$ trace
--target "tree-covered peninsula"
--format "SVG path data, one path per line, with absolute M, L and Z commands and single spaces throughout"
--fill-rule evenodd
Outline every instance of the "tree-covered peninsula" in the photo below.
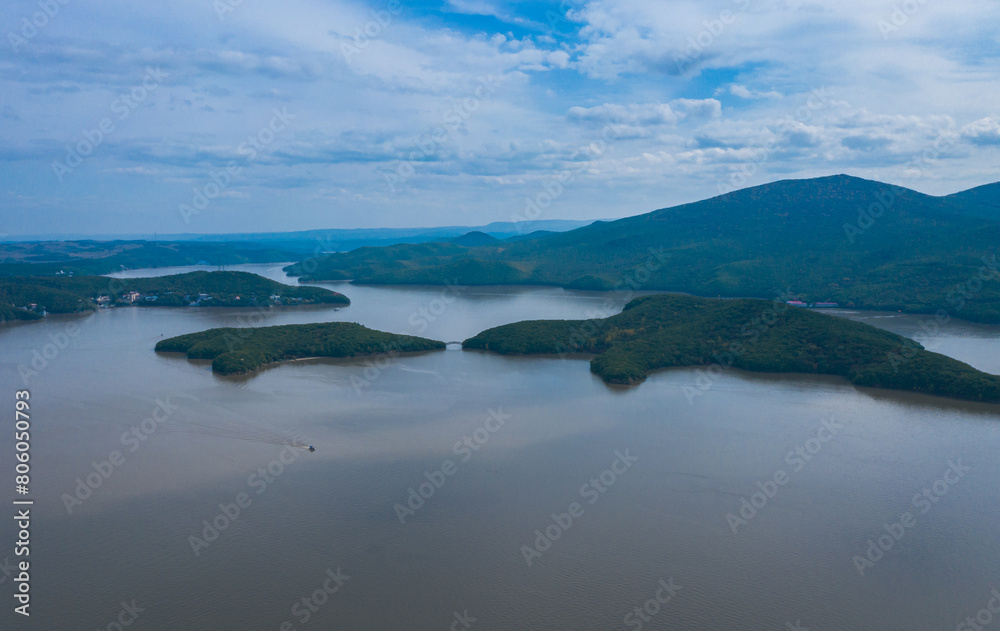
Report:
M 374 330 L 355 323 L 334 322 L 313 324 L 275 326 L 249 329 L 219 328 L 170 338 L 156 343 L 155 352 L 184 352 L 189 359 L 211 359 L 213 372 L 227 375 L 253 372 L 265 364 L 315 357 L 329 357 L 336 358 L 440 350 L 446 347 L 445 343 L 413 336 L 393 334 Z
M 351 301 L 343 295 L 325 288 L 287 285 L 247 272 L 218 272 L 196 271 L 188 273 L 157 277 L 119 279 L 99 276 L 0 277 L 0 321 L 19 319 L 36 319 L 43 313 L 71 313 L 92 310 L 102 306 L 128 306 L 173 307 L 190 306 L 229 307 L 278 306 L 320 304 L 348 305 Z
M 642 382 L 652 370 L 670 367 L 717 365 L 758 372 L 839 375 L 860 386 L 905 390 L 976 401 L 1000 402 L 1000 377 L 981 372 L 960 361 L 929 351 L 910 339 L 864 324 L 775 302 L 751 299 L 718 300 L 676 295 L 638 297 L 627 304 L 621 313 L 610 318 L 579 321 L 527 321 L 492 328 L 464 341 L 464 348 L 485 350 L 503 354 L 562 354 L 578 352 L 598 355 L 591 360 L 591 370 L 609 383 L 630 384 Z

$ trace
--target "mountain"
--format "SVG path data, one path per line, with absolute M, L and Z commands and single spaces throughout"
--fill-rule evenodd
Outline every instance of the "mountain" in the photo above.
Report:
M 810 302 L 833 301 L 852 307 L 930 313 L 940 310 L 971 320 L 1000 322 L 1000 276 L 995 259 L 1000 239 L 1000 222 L 974 215 L 980 203 L 963 198 L 934 197 L 905 188 L 844 175 L 812 179 L 780 181 L 616 221 L 596 223 L 574 230 L 535 239 L 466 248 L 447 243 L 371 248 L 327 256 L 311 268 L 310 278 L 386 284 L 541 284 L 583 289 L 643 289 L 677 291 L 706 296 L 773 298 L 781 294 Z M 301 275 L 302 266 L 289 266 L 289 274 Z
M 474 247 L 478 246 L 491 245 L 501 241 L 495 237 L 480 231 L 474 231 L 448 240 L 448 242 L 467 247 Z
M 1000 220 L 1000 183 L 993 183 L 951 195 L 946 198 L 963 208 L 968 215 L 996 220 Z

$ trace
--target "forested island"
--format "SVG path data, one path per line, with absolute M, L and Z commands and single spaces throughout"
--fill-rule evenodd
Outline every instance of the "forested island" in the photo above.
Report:
M 240 307 L 321 304 L 348 305 L 351 301 L 341 294 L 324 288 L 286 285 L 248 272 L 217 272 L 197 271 L 183 274 L 155 277 L 119 279 L 100 276 L 61 276 L 0 277 L 0 321 L 38 319 L 45 313 L 72 313 L 117 306 L 172 307 L 196 306 L 217 307 Z
M 387 333 L 371 329 L 355 323 L 334 322 L 328 323 L 277 326 L 256 328 L 219 328 L 175 337 L 157 342 L 155 352 L 172 352 L 185 353 L 189 359 L 212 359 L 212 371 L 224 375 L 250 373 L 269 363 L 289 361 L 302 358 L 323 357 L 335 358 L 441 350 L 447 346 L 443 342 L 412 336 Z
M 658 295 L 634 299 L 617 315 L 604 319 L 577 321 L 526 321 L 489 329 L 465 341 L 462 347 L 506 354 L 552 354 L 581 353 L 596 354 L 590 364 L 591 371 L 610 384 L 634 384 L 643 381 L 651 371 L 662 368 L 718 365 L 757 372 L 838 375 L 859 386 L 904 390 L 975 401 L 1000 402 L 1000 378 L 943 355 L 927 351 L 913 340 L 864 324 L 776 302 L 752 299 L 717 300 L 677 295 Z

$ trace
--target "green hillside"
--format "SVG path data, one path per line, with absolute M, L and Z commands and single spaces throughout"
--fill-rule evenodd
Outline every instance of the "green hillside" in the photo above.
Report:
M 1000 183 L 995 183 L 978 187 L 948 196 L 947 199 L 965 208 L 965 212 L 970 215 L 995 220 L 1000 220 Z
M 464 341 L 464 348 L 485 350 L 503 354 L 595 353 L 590 369 L 608 383 L 631 384 L 643 381 L 650 371 L 666 367 L 719 365 L 757 372 L 822 374 L 842 376 L 856 385 L 904 390 L 977 401 L 1000 402 L 1000 377 L 984 373 L 954 359 L 927 351 L 911 340 L 868 325 L 775 302 L 749 299 L 720 300 L 671 295 L 659 295 L 633 299 L 621 313 L 606 319 L 585 321 L 527 321 L 493 328 Z
M 626 287 L 678 291 L 707 296 L 768 298 L 788 292 L 808 302 L 834 301 L 851 307 L 929 313 L 945 308 L 953 316 L 984 322 L 1000 322 L 1000 273 L 995 266 L 1000 240 L 1000 222 L 981 217 L 981 200 L 935 197 L 880 183 L 842 175 L 808 180 L 783 181 L 612 222 L 600 222 L 568 232 L 471 248 L 453 244 L 400 245 L 389 248 L 366 248 L 329 256 L 309 266 L 311 279 L 332 279 L 374 284 L 533 284 L 607 290 Z M 303 265 L 286 268 L 291 275 L 304 275 Z

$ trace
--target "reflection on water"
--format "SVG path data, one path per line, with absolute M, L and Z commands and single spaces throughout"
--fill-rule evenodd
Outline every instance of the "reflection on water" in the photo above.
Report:
M 688 402 L 683 388 L 696 383 L 697 370 L 661 370 L 637 388 L 611 388 L 589 372 L 586 359 L 528 358 L 449 350 L 375 363 L 368 359 L 312 360 L 270 368 L 251 377 L 221 378 L 207 364 L 151 352 L 158 339 L 217 326 L 240 326 L 253 314 L 262 325 L 352 320 L 373 328 L 452 341 L 500 324 L 525 319 L 588 317 L 608 296 L 549 288 L 469 288 L 439 309 L 442 287 L 379 288 L 335 285 L 353 300 L 351 307 L 253 310 L 115 309 L 88 320 L 62 318 L 0 329 L 3 383 L 21 384 L 18 369 L 75 321 L 81 329 L 30 381 L 35 421 L 34 629 L 107 628 L 126 601 L 137 599 L 141 629 L 311 629 L 446 629 L 460 614 L 482 629 L 623 629 L 626 615 L 652 598 L 662 579 L 682 587 L 643 628 L 777 630 L 797 621 L 811 629 L 950 629 L 983 607 L 1000 578 L 996 557 L 1000 516 L 1000 414 L 995 406 L 855 387 L 839 378 L 725 372 L 704 395 Z M 938 351 L 1000 374 L 1000 328 L 952 323 L 940 334 Z M 291 457 L 282 446 L 190 431 L 200 423 L 301 437 L 319 450 Z M 853 560 L 908 510 L 917 523 L 861 577 Z M 912 501 L 958 458 L 972 470 L 924 513 Z M 583 511 L 529 568 L 522 553 L 575 501 Z M 125 461 L 68 514 L 65 498 L 116 450 Z M 780 471 L 788 477 L 735 535 L 727 519 Z M 919 316 L 849 315 L 901 333 L 919 328 Z M 795 455 L 831 417 L 842 427 L 797 467 Z M 349 579 L 320 605 L 310 600 L 338 567 Z M 625 449 L 639 459 L 610 485 L 602 475 Z M 593 479 L 606 488 L 592 504 L 580 492 Z M 245 266 L 286 283 L 279 266 Z M 0 468 L 12 469 L 10 437 L 4 437 Z M 148 424 L 160 401 L 172 409 L 162 423 Z M 418 506 L 401 524 L 396 505 Z M 504 414 L 502 426 L 488 421 L 491 410 Z M 2 540 L 13 534 L 10 523 L 0 526 Z M 194 553 L 192 536 L 209 544 Z

